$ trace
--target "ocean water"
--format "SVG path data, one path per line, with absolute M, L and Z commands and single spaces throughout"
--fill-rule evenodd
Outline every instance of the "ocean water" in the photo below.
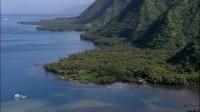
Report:
M 49 19 L 64 16 L 62 15 L 2 15 L 1 20 L 1 112 L 185 112 L 190 109 L 200 108 L 199 107 L 191 104 L 199 105 L 199 90 L 195 87 L 185 88 L 187 87 L 150 85 L 147 84 L 143 85 L 116 83 L 111 85 L 103 86 L 92 84 L 82 84 L 75 82 L 67 82 L 59 80 L 54 74 L 47 72 L 42 68 L 45 63 L 56 62 L 61 58 L 66 57 L 70 54 L 80 52 L 91 49 L 95 49 L 97 47 L 91 42 L 85 41 L 80 39 L 80 34 L 84 32 L 74 32 L 76 31 L 65 32 L 36 31 L 34 26 L 17 24 L 17 21 L 28 20 L 36 20 Z M 19 100 L 14 99 L 15 94 L 19 94 L 27 97 Z

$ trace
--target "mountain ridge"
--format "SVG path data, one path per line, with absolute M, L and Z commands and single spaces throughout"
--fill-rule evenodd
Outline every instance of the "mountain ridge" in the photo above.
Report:
M 200 72 L 199 70 L 200 50 L 199 48 L 200 44 L 198 40 L 199 38 L 199 27 L 200 23 L 199 16 L 199 0 L 131 0 L 124 9 L 119 12 L 119 5 L 115 5 L 118 3 L 126 3 L 119 0 L 96 0 L 96 5 L 95 3 L 88 9 L 91 9 L 92 13 L 89 11 L 83 12 L 79 18 L 84 17 L 78 20 L 73 18 L 68 19 L 62 18 L 51 24 L 56 32 L 63 24 L 63 21 L 65 24 L 59 31 L 78 30 L 90 30 L 81 36 L 81 38 L 93 41 L 96 44 L 101 45 L 98 49 L 86 51 L 81 53 L 73 54 L 66 58 L 61 59 L 57 62 L 48 64 L 45 65 L 45 69 L 57 73 L 62 80 L 72 80 L 85 83 L 108 84 L 116 82 L 134 82 L 141 83 L 146 82 L 154 84 L 177 85 L 200 85 L 199 76 Z M 117 9 L 119 14 L 117 14 L 106 12 L 111 6 L 112 12 Z M 93 8 L 97 5 L 99 8 L 95 9 Z M 104 20 L 106 16 L 111 18 Z M 55 23 L 60 25 L 55 27 Z M 99 12 L 97 15 L 93 12 Z M 113 14 L 116 16 L 107 16 Z M 47 30 L 48 26 L 44 29 Z M 85 17 L 82 15 L 88 15 Z M 87 23 L 89 19 L 90 23 Z M 67 29 L 65 25 L 68 25 Z
M 34 24 L 39 25 L 37 28 L 37 30 L 42 30 L 61 31 L 72 31 L 70 30 L 82 31 L 89 30 L 94 28 L 96 29 L 101 26 L 105 24 L 121 12 L 126 6 L 131 1 L 129 0 L 94 0 L 96 1 L 92 4 L 84 11 L 78 16 L 77 17 L 65 18 L 60 18 L 48 20 L 34 21 L 28 21 L 30 22 L 23 21 L 18 23 L 25 24 Z
M 159 1 L 155 0 L 132 0 L 132 3 L 123 10 L 121 14 L 112 20 L 106 25 L 102 27 L 95 31 L 91 31 L 82 36 L 82 38 L 90 40 L 90 36 L 93 36 L 93 40 L 95 40 L 95 37 L 123 37 L 127 38 L 132 41 L 134 45 L 139 47 L 164 48 L 169 48 L 176 49 L 175 47 L 179 48 L 183 48 L 187 43 L 191 41 L 191 39 L 185 39 L 189 36 L 193 38 L 198 35 L 199 21 L 200 20 L 198 15 L 199 13 L 198 5 L 198 0 L 194 0 L 187 4 L 188 0 L 181 1 L 173 0 L 163 0 Z M 165 34 L 161 34 L 166 36 L 169 35 L 168 38 L 163 38 L 163 36 L 159 36 L 160 32 L 168 32 Z M 180 15 L 180 11 L 182 13 L 184 12 L 185 15 Z M 171 29 L 178 30 L 173 32 Z M 193 11 L 196 13 L 189 13 Z M 182 7 L 186 7 L 183 10 Z M 176 40 L 172 40 L 176 38 Z

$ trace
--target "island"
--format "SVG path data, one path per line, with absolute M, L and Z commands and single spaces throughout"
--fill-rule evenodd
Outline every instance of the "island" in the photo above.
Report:
M 78 31 L 88 31 L 81 35 L 81 39 L 92 41 L 99 46 L 97 49 L 73 54 L 56 62 L 47 64 L 43 67 L 47 70 L 56 73 L 59 78 L 63 80 L 70 80 L 82 82 L 82 83 L 111 84 L 115 82 L 137 82 L 135 83 L 145 82 L 154 84 L 173 85 L 194 85 L 199 86 L 200 74 L 200 44 L 199 27 L 200 23 L 199 12 L 199 1 L 197 0 L 190 1 L 190 0 L 126 0 L 96 0 L 93 4 L 77 17 L 67 18 L 61 18 L 31 22 L 18 22 L 22 24 L 30 24 L 39 25 L 36 30 L 67 31 L 75 30 Z

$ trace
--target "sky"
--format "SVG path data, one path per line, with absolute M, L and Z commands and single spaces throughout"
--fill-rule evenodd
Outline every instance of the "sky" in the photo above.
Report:
M 70 12 L 70 10 L 66 10 L 74 7 L 77 8 L 79 6 L 83 6 L 87 4 L 91 3 L 95 0 L 1 0 L 1 13 L 4 14 L 48 14 L 63 13 L 67 13 L 67 11 Z

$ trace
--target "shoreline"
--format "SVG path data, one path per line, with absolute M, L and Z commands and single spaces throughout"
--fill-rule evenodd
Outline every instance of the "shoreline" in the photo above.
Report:
M 117 82 L 125 82 L 132 83 L 130 82 L 140 83 L 147 82 L 151 84 L 170 85 L 193 85 L 198 86 L 198 77 L 199 77 L 198 73 L 194 74 L 177 74 L 173 75 L 173 73 L 164 75 L 162 75 L 163 72 L 160 73 L 162 74 L 154 75 L 158 73 L 152 74 L 146 74 L 149 72 L 141 72 L 143 71 L 137 72 L 139 71 L 129 73 L 127 70 L 123 71 L 118 71 L 121 70 L 121 69 L 114 65 L 110 66 L 107 66 L 107 64 L 102 64 L 100 63 L 104 60 L 110 61 L 109 59 L 113 56 L 110 56 L 113 55 L 112 52 L 115 54 L 112 49 L 113 49 L 112 46 L 101 46 L 97 49 L 84 51 L 84 52 L 77 53 L 73 54 L 68 57 L 60 59 L 58 62 L 47 64 L 44 65 L 45 70 L 52 72 L 56 75 L 62 80 L 69 80 L 78 81 L 82 83 L 93 83 L 102 85 L 111 84 Z M 186 80 L 192 78 L 197 79 L 197 82 L 190 82 L 192 83 L 186 82 L 180 82 Z M 160 77 L 164 80 L 160 82 L 154 82 L 158 80 L 159 79 L 152 79 L 154 76 L 155 78 L 158 76 Z M 169 78 L 171 77 L 178 78 L 177 82 L 172 82 L 174 81 Z M 104 76 L 99 76 L 97 75 L 101 75 L 102 70 L 106 70 L 104 69 L 108 70 L 108 72 L 103 72 L 103 74 L 102 75 Z M 123 46 L 119 49 L 116 50 L 124 49 L 127 46 L 121 45 Z M 103 53 L 101 57 L 94 53 Z M 122 75 L 118 77 L 113 74 L 118 74 L 120 73 Z M 114 62 L 119 64 L 125 62 L 123 61 L 121 62 Z M 99 72 L 95 72 L 95 70 L 99 70 L 98 69 L 101 69 L 101 70 Z M 99 67 L 101 68 L 96 68 L 97 66 L 101 66 L 104 68 Z M 168 82 L 167 83 L 163 82 L 163 81 L 167 80 Z M 111 52 L 111 55 L 110 55 L 106 52 Z M 62 69 L 63 67 L 67 67 L 66 69 Z M 137 48 L 132 48 L 137 51 Z M 139 59 L 134 61 L 139 62 Z M 120 66 L 123 68 L 124 66 L 125 65 Z M 103 75 L 104 74 L 109 74 L 107 75 Z M 140 48 L 139 51 L 137 52 L 140 52 Z M 94 72 L 93 71 L 92 69 L 94 69 Z M 146 63 L 146 61 L 143 62 Z M 92 61 L 89 60 L 91 59 Z M 113 59 L 110 60 L 112 61 Z M 93 65 L 96 64 L 98 65 Z M 125 74 L 128 73 L 127 75 Z M 171 83 L 169 82 L 172 81 Z
M 98 55 L 98 53 L 94 54 L 95 52 L 99 52 L 100 53 L 106 51 L 106 49 L 102 50 L 105 46 L 109 49 L 112 49 L 114 45 L 115 46 L 119 45 L 127 47 L 126 43 L 124 43 L 124 39 L 114 38 L 97 38 L 93 37 L 94 35 L 89 34 L 88 36 L 87 34 L 86 29 L 85 34 L 80 35 L 80 39 L 83 40 L 93 42 L 93 44 L 98 45 L 101 47 L 98 49 L 90 50 L 79 53 L 72 54 L 71 56 L 60 59 L 58 62 L 49 64 L 45 64 L 44 68 L 47 70 L 57 74 L 57 75 L 62 74 L 60 77 L 61 80 L 70 80 L 79 81 L 83 83 L 88 83 L 90 82 L 103 85 L 117 82 L 119 81 L 132 83 L 131 82 L 141 83 L 146 82 L 153 84 L 170 85 L 199 85 L 198 76 L 198 72 L 190 73 L 183 73 L 175 72 L 179 70 L 175 70 L 178 69 L 183 70 L 183 68 L 179 68 L 179 66 L 176 66 L 167 62 L 166 63 L 167 58 L 159 57 L 161 61 L 156 60 L 157 57 L 146 56 L 142 56 L 142 55 L 147 55 L 144 53 L 148 53 L 153 55 L 158 55 L 153 53 L 149 53 L 150 52 L 154 52 L 154 50 L 146 50 L 138 48 L 134 46 L 133 45 L 132 48 L 123 49 L 126 50 L 135 49 L 139 51 L 137 51 L 141 56 L 136 58 L 143 58 L 147 61 L 142 61 L 141 68 L 130 68 L 129 75 L 130 76 L 132 74 L 134 78 L 130 79 L 125 78 L 119 79 L 115 76 L 111 75 L 105 75 L 110 73 L 108 72 L 103 74 L 104 76 L 102 77 L 102 73 L 98 78 L 98 72 L 102 72 L 100 71 L 96 72 L 91 69 L 93 69 L 97 70 L 97 68 L 88 67 L 81 67 L 84 66 L 91 66 L 86 63 L 82 62 L 82 59 L 77 60 L 75 57 L 80 56 L 83 54 L 90 55 L 94 56 L 94 57 Z M 169 55 L 164 55 L 164 57 L 174 56 L 173 52 L 167 52 L 157 51 L 155 52 L 160 53 L 171 54 Z M 66 69 L 61 69 L 65 66 L 62 66 L 63 65 L 65 61 L 66 61 L 72 64 L 70 65 L 66 63 L 67 67 L 68 65 L 68 70 Z M 73 63 L 83 63 L 86 65 L 76 65 L 81 68 L 77 68 L 75 64 L 74 66 Z M 109 60 L 105 58 L 111 58 L 109 56 L 102 58 L 101 61 L 106 60 L 109 64 Z M 59 64 L 63 63 L 60 68 L 59 68 L 55 66 Z M 152 63 L 156 65 L 146 65 L 146 63 Z M 80 75 L 79 72 L 83 72 L 81 71 L 85 72 L 84 75 Z M 150 59 L 155 57 L 154 61 L 148 60 L 148 58 Z M 106 66 L 106 64 L 99 64 L 99 66 Z M 65 32 L 69 30 L 64 31 L 60 31 L 54 30 L 57 32 Z M 125 63 L 125 61 L 123 62 L 117 62 L 117 64 Z M 126 73 L 127 72 L 122 71 L 125 75 Z M 92 76 L 92 74 L 96 74 L 96 76 Z M 108 51 L 113 53 L 113 50 Z M 51 30 L 44 30 L 47 31 L 53 31 Z M 95 64 L 95 60 L 94 63 L 89 63 L 91 64 Z M 100 76 L 101 79 L 97 80 Z M 116 53 L 120 53 L 117 50 Z M 59 71 L 64 71 L 64 73 L 63 73 Z M 117 69 L 114 64 L 113 66 Z M 91 58 L 89 57 L 87 56 L 87 58 Z M 136 61 L 138 60 L 134 60 L 132 61 Z M 159 74 L 158 76 L 155 74 Z M 91 54 L 87 53 L 90 52 Z M 38 30 L 37 27 L 36 30 Z M 79 73 L 80 77 L 78 75 Z M 126 74 L 125 77 L 127 77 Z M 114 42 L 112 41 L 115 40 Z M 140 61 L 136 62 L 137 63 Z M 69 70 L 72 69 L 71 71 Z M 170 75 L 168 76 L 165 75 Z

